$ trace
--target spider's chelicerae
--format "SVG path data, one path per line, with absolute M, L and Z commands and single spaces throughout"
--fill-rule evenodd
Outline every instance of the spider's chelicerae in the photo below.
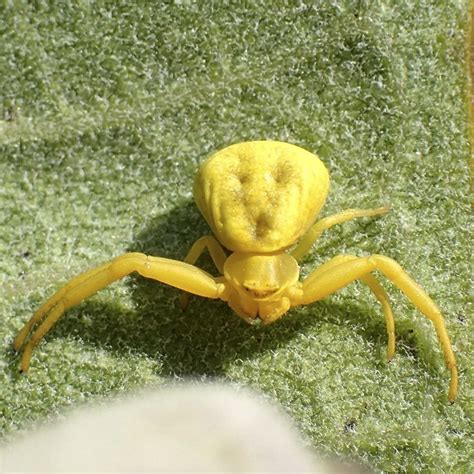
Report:
M 17 351 L 24 345 L 20 369 L 27 372 L 33 349 L 65 311 L 113 282 L 134 272 L 184 290 L 181 301 L 183 308 L 187 303 L 188 293 L 224 301 L 248 323 L 259 319 L 264 323 L 275 322 L 293 306 L 309 304 L 322 299 L 358 279 L 367 284 L 382 305 L 388 332 L 388 359 L 392 358 L 395 351 L 394 322 L 388 296 L 371 272 L 377 270 L 397 286 L 434 325 L 451 376 L 448 399 L 453 402 L 457 396 L 458 378 L 455 358 L 440 310 L 422 288 L 393 259 L 380 255 L 365 256 L 340 255 L 333 258 L 299 281 L 299 262 L 325 229 L 354 218 L 385 214 L 389 208 L 365 209 L 352 209 L 315 221 L 329 191 L 329 176 L 326 168 L 317 156 L 294 145 L 273 141 L 256 141 L 232 145 L 212 155 L 201 167 L 195 179 L 194 194 L 197 205 L 211 228 L 215 236 L 204 236 L 195 242 L 183 262 L 137 253 L 127 253 L 72 279 L 40 307 L 19 333 L 14 344 Z M 193 265 L 206 248 L 221 276 L 215 277 Z M 28 334 L 36 323 L 40 324 L 24 346 Z

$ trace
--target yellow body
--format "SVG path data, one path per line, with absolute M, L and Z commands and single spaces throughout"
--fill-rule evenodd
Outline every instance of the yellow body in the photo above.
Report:
M 258 141 L 232 145 L 214 154 L 201 167 L 195 179 L 194 190 L 195 201 L 219 242 L 230 251 L 265 253 L 280 251 L 294 244 L 308 229 L 314 221 L 325 201 L 329 188 L 329 176 L 326 168 L 317 156 L 294 145 L 272 141 Z
M 195 242 L 183 262 L 136 253 L 128 253 L 73 278 L 36 311 L 17 336 L 15 343 L 16 351 L 24 347 L 20 369 L 27 372 L 33 349 L 65 311 L 114 281 L 134 272 L 184 290 L 181 300 L 184 309 L 190 293 L 227 302 L 234 311 L 247 322 L 259 321 L 270 323 L 278 319 L 292 307 L 317 301 L 358 279 L 367 284 L 381 304 L 386 322 L 388 338 L 387 357 L 392 358 L 395 352 L 395 332 L 393 316 L 388 296 L 371 272 L 378 271 L 399 288 L 434 325 L 451 377 L 448 399 L 453 402 L 459 389 L 456 362 L 440 310 L 419 285 L 392 259 L 379 255 L 360 257 L 349 255 L 336 256 L 300 281 L 298 263 L 325 229 L 354 218 L 377 216 L 387 212 L 389 208 L 365 209 L 352 209 L 315 221 L 329 191 L 329 175 L 324 165 L 317 156 L 294 145 L 272 141 L 256 141 L 232 145 L 212 155 L 201 167 L 196 177 L 194 188 L 195 201 L 216 236 L 204 236 Z M 215 277 L 194 266 L 198 258 L 207 248 L 220 275 Z M 35 324 L 39 324 L 26 345 L 25 340 Z

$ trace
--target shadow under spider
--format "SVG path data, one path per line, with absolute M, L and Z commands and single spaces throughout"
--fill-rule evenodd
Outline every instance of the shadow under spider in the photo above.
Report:
M 133 275 L 125 280 L 131 289 L 133 308 L 128 310 L 120 303 L 101 302 L 100 297 L 85 301 L 74 309 L 68 311 L 51 333 L 51 337 L 70 335 L 76 335 L 86 342 L 124 356 L 132 352 L 157 359 L 160 364 L 160 374 L 181 377 L 217 376 L 224 375 L 227 364 L 233 360 L 253 358 L 255 354 L 271 350 L 286 344 L 293 338 L 310 328 L 317 334 L 324 324 L 350 327 L 353 332 L 374 343 L 373 366 L 382 366 L 387 364 L 385 357 L 387 338 L 385 324 L 380 306 L 370 294 L 368 301 L 340 304 L 330 299 L 315 303 L 303 309 L 293 309 L 279 321 L 269 326 L 250 326 L 239 318 L 224 302 L 192 297 L 186 311 L 181 311 L 178 302 L 180 291 L 176 289 L 142 277 Z M 152 255 L 182 260 L 193 242 L 210 231 L 192 200 L 179 204 L 170 212 L 156 218 L 139 234 L 126 251 L 138 251 Z M 417 345 L 405 323 L 397 327 L 397 351 L 416 350 Z M 197 262 L 198 266 L 212 274 L 218 274 L 206 252 Z M 415 359 L 423 364 L 431 358 L 418 358 L 416 352 L 411 352 Z M 88 317 L 88 324 L 80 323 L 83 317 Z

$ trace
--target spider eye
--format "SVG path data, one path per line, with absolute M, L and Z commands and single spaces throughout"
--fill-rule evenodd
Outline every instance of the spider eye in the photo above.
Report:
M 294 285 L 298 281 L 299 269 L 297 262 L 288 253 L 276 254 L 245 254 L 233 253 L 227 259 L 224 264 L 224 277 L 240 294 L 243 298 L 254 300 L 275 300 L 287 288 Z
M 275 293 L 279 290 L 279 287 L 272 286 L 264 287 L 264 285 L 258 285 L 258 286 L 254 283 L 245 283 L 242 285 L 245 291 L 255 298 L 265 298 Z

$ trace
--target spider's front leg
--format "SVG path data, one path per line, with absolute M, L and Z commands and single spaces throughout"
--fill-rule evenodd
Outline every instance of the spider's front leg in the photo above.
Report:
M 371 290 L 381 304 L 383 310 L 387 331 L 388 340 L 387 351 L 387 359 L 391 360 L 395 353 L 395 325 L 392 311 L 388 295 L 374 276 L 367 274 L 359 277 Z M 303 283 L 304 298 L 306 303 L 308 298 L 312 294 L 311 289 L 318 277 L 324 273 L 343 263 L 357 259 L 358 257 L 347 255 L 339 255 L 314 270 L 306 279 Z
M 315 301 L 320 300 L 342 288 L 357 279 L 361 279 L 369 283 L 367 279 L 372 271 L 377 270 L 382 273 L 403 292 L 416 307 L 432 322 L 435 327 L 447 366 L 451 374 L 451 378 L 448 396 L 449 401 L 453 402 L 457 396 L 458 384 L 458 377 L 456 361 L 440 310 L 426 293 L 402 268 L 399 264 L 392 259 L 381 255 L 373 255 L 368 257 L 340 256 L 330 261 L 308 276 L 303 282 L 303 295 L 297 303 L 302 304 L 308 304 Z M 380 299 L 376 292 L 376 296 Z
M 214 299 L 218 298 L 224 292 L 224 285 L 203 270 L 186 263 L 169 259 L 149 256 L 139 253 L 127 253 L 112 260 L 100 266 L 85 272 L 72 279 L 58 291 L 38 309 L 21 330 L 15 340 L 14 347 L 16 351 L 20 350 L 34 325 L 42 321 L 40 325 L 34 332 L 24 348 L 21 360 L 21 372 L 27 371 L 33 349 L 40 341 L 67 309 L 78 304 L 82 301 L 113 282 L 135 272 L 145 277 L 153 279 L 197 295 Z
M 227 256 L 224 250 L 218 241 L 213 237 L 208 235 L 200 238 L 194 243 L 183 261 L 189 264 L 194 265 L 203 252 L 207 249 L 219 273 L 222 275 L 223 271 L 224 263 L 227 258 Z M 184 311 L 188 305 L 190 293 L 186 292 L 182 292 L 180 298 L 180 306 Z

